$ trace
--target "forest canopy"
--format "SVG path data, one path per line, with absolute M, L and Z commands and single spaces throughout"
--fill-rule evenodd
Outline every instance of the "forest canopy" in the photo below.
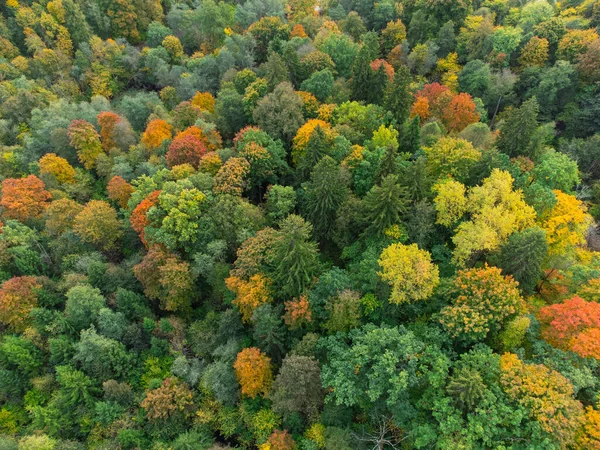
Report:
M 0 4 L 0 450 L 371 450 L 409 449 L 600 450 L 600 0 L 326 0 L 4 0 Z

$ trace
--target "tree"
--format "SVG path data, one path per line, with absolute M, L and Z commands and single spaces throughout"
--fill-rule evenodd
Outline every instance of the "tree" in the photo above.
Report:
M 97 119 L 98 123 L 100 127 L 100 132 L 102 147 L 107 151 L 118 147 L 116 140 L 116 125 L 120 123 L 121 119 L 118 115 L 112 112 L 105 111 L 98 114 Z
M 578 64 L 577 66 L 584 79 L 590 82 L 596 82 L 600 81 L 600 70 L 596 63 L 600 57 L 600 39 L 597 39 L 588 46 L 586 51 L 578 56 Z
M 349 175 L 340 168 L 335 160 L 328 156 L 324 156 L 317 164 L 311 174 L 311 180 L 307 183 L 305 197 L 307 217 L 314 227 L 315 233 L 318 236 L 327 239 L 331 237 L 336 216 L 338 209 L 345 200 L 349 191 Z
M 124 209 L 127 208 L 129 198 L 134 191 L 133 186 L 120 176 L 113 176 L 107 185 L 107 191 L 109 199 L 115 201 L 119 206 L 119 207 Z
M 98 200 L 91 200 L 75 218 L 73 226 L 74 231 L 83 241 L 98 246 L 101 250 L 109 251 L 114 249 L 122 234 L 122 228 L 116 212 L 107 202 Z
M 400 219 L 407 211 L 407 207 L 408 201 L 406 188 L 400 185 L 398 175 L 390 174 L 383 179 L 380 185 L 374 186 L 367 194 L 363 200 L 365 223 L 369 224 L 367 231 L 381 234 L 391 226 L 400 223 Z
M 553 191 L 556 198 L 556 203 L 554 207 L 540 217 L 540 222 L 541 226 L 547 233 L 547 239 L 549 247 L 549 253 L 553 255 L 564 253 L 576 246 L 583 244 L 585 240 L 585 236 L 591 223 L 591 218 L 586 212 L 586 208 L 580 200 L 573 196 L 562 192 L 558 190 Z
M 106 307 L 106 302 L 99 289 L 86 285 L 80 285 L 70 288 L 66 295 L 67 299 L 65 307 L 65 315 L 74 329 L 78 331 L 89 328 L 95 322 L 99 315 L 101 309 Z
M 419 249 L 416 244 L 407 245 L 399 244 L 392 244 L 383 250 L 378 262 L 382 270 L 378 275 L 392 287 L 390 302 L 396 304 L 404 303 L 427 299 L 433 292 L 439 281 L 439 271 L 437 267 L 431 260 L 431 255 L 427 251 Z
M 75 182 L 75 171 L 66 159 L 60 157 L 53 153 L 47 153 L 39 160 L 40 172 L 40 176 L 49 175 L 54 177 L 58 183 L 62 184 L 65 183 L 70 184 Z
M 241 196 L 244 190 L 246 183 L 246 177 L 250 170 L 250 163 L 244 158 L 238 157 L 234 157 L 227 160 L 227 161 L 219 170 L 215 175 L 214 180 L 215 184 L 214 191 L 220 193 Z
M 334 78 L 332 73 L 329 69 L 325 69 L 313 73 L 307 80 L 303 81 L 300 87 L 300 91 L 306 91 L 312 93 L 320 101 L 325 101 L 331 93 L 334 83 Z
M 230 137 L 234 135 L 247 124 L 247 119 L 244 104 L 244 97 L 239 94 L 232 83 L 225 84 L 218 94 L 215 103 L 215 112 L 218 129 L 222 132 L 225 137 Z
M 297 450 L 297 445 L 292 436 L 288 432 L 287 430 L 274 430 L 267 440 L 268 448 L 274 450 Z
M 541 364 L 527 364 L 521 361 L 516 354 L 506 353 L 500 357 L 500 384 L 510 399 L 523 406 L 532 418 L 538 422 L 542 429 L 554 438 L 562 448 L 571 444 L 578 430 L 582 426 L 584 413 L 582 404 L 574 398 L 573 386 L 570 381 L 558 372 L 552 370 Z
M 504 114 L 505 120 L 501 126 L 497 143 L 498 149 L 512 157 L 520 155 L 531 156 L 531 141 L 538 126 L 537 120 L 539 107 L 536 98 L 531 98 L 522 104 L 521 108 L 508 108 Z
M 38 178 L 34 175 L 30 175 L 22 179 L 8 178 L 2 181 L 2 194 L 0 204 L 4 209 L 3 214 L 6 218 L 10 218 L 22 221 L 39 218 L 48 205 L 51 195 L 45 188 L 45 184 Z
M 479 121 L 479 115 L 476 109 L 476 105 L 471 96 L 466 93 L 461 93 L 452 97 L 452 98 L 448 106 L 443 112 L 441 119 L 443 120 L 444 124 L 450 132 L 454 131 L 459 132 L 471 124 Z
M 72 200 L 65 198 L 51 201 L 44 213 L 45 221 L 45 228 L 49 235 L 53 237 L 57 237 L 66 231 L 72 229 L 75 218 L 84 207 Z
M 232 303 L 238 308 L 242 315 L 242 320 L 247 323 L 252 317 L 253 312 L 261 305 L 271 302 L 272 298 L 270 293 L 271 281 L 263 275 L 259 274 L 251 275 L 248 281 L 232 276 L 226 279 L 225 283 L 228 289 L 235 293 L 236 297 Z
M 395 73 L 393 81 L 389 84 L 384 103 L 385 106 L 394 116 L 398 125 L 404 124 L 408 118 L 412 101 L 412 97 L 409 88 L 411 81 L 410 73 L 405 66 L 401 66 Z
M 267 395 L 270 391 L 273 380 L 270 358 L 262 353 L 257 347 L 246 348 L 239 352 L 233 365 L 236 375 L 241 387 L 242 394 L 251 398 L 255 398 L 258 394 Z
M 450 176 L 450 177 L 464 183 L 471 174 L 471 171 L 481 158 L 482 154 L 479 150 L 475 149 L 471 143 L 463 139 L 459 138 L 444 137 L 437 140 L 437 141 L 431 148 L 425 148 L 425 152 L 427 159 L 427 166 L 433 178 L 438 179 Z
M 459 271 L 454 283 L 452 305 L 442 308 L 440 321 L 453 337 L 474 341 L 483 340 L 491 333 L 499 331 L 506 320 L 516 315 L 522 308 L 523 301 L 517 288 L 518 284 L 511 276 L 503 276 L 500 269 L 486 265 L 483 269 L 466 269 Z
M 427 347 L 410 332 L 401 327 L 377 327 L 371 323 L 360 328 L 351 330 L 347 335 L 338 334 L 324 338 L 319 342 L 319 347 L 327 351 L 327 361 L 322 367 L 322 384 L 328 390 L 330 399 L 338 405 L 356 406 L 370 410 L 385 407 L 400 414 L 409 400 L 409 391 L 422 381 L 417 373 L 428 352 Z M 430 368 L 435 371 L 440 368 Z
M 561 303 L 547 306 L 540 309 L 538 316 L 542 326 L 542 337 L 555 346 L 562 349 L 572 351 L 585 358 L 593 357 L 600 360 L 600 344 L 598 340 L 600 333 L 600 305 L 595 302 L 587 302 L 580 297 L 575 296 Z
M 254 110 L 253 115 L 254 120 L 259 126 L 262 129 L 276 139 L 281 139 L 290 142 L 304 121 L 302 114 L 302 100 L 294 90 L 290 83 L 285 82 L 278 84 L 273 92 L 261 99 Z
M 436 194 L 434 201 L 437 217 L 436 223 L 449 227 L 457 223 L 467 211 L 467 206 L 466 187 L 461 183 L 451 179 L 447 179 L 439 182 L 433 186 L 433 190 Z
M 142 136 L 141 141 L 148 149 L 152 150 L 161 146 L 164 140 L 167 140 L 172 138 L 173 127 L 164 120 L 160 119 L 153 119 L 148 124 Z
M 302 295 L 300 298 L 285 302 L 285 310 L 284 321 L 292 330 L 297 329 L 308 323 L 312 322 L 312 312 L 310 308 L 310 304 L 306 296 Z
M 322 406 L 324 394 L 321 384 L 321 372 L 318 363 L 313 357 L 301 356 L 287 356 L 283 361 L 281 368 L 273 384 L 271 393 L 269 397 L 272 401 L 274 411 L 287 418 L 294 413 L 300 413 L 309 419 L 317 417 Z
M 110 339 L 98 334 L 94 328 L 81 331 L 81 339 L 75 346 L 75 351 L 74 360 L 80 364 L 83 371 L 88 375 L 96 379 L 104 380 L 124 377 L 129 372 L 131 365 L 131 359 L 123 344 L 113 339 Z
M 471 216 L 471 220 L 462 222 L 456 229 L 456 233 L 452 239 L 455 245 L 453 260 L 460 265 L 464 265 L 486 252 L 496 250 L 512 233 L 532 226 L 535 215 L 534 209 L 525 203 L 522 191 L 514 191 L 512 187 L 513 180 L 508 172 L 493 169 L 491 175 L 483 181 L 482 185 L 471 188 L 468 193 L 466 207 Z
M 21 332 L 25 329 L 29 321 L 29 313 L 37 306 L 38 300 L 38 292 L 42 286 L 36 277 L 25 276 L 14 277 L 4 282 L 0 288 L 0 322 L 11 329 L 12 331 Z
M 193 412 L 194 406 L 192 393 L 188 387 L 176 378 L 168 378 L 163 381 L 161 386 L 155 389 L 148 391 L 140 406 L 145 410 L 147 419 L 153 422 L 160 422 L 164 423 L 171 420 L 190 417 Z
M 158 200 L 161 192 L 160 190 L 156 190 L 151 193 L 135 207 L 130 216 L 130 222 L 134 231 L 136 231 L 140 237 L 141 241 L 147 246 L 147 242 L 145 240 L 145 227 L 149 225 L 150 221 L 147 216 L 147 214 L 150 209 L 158 204 Z
M 299 296 L 309 286 L 316 271 L 318 263 L 318 246 L 311 240 L 312 225 L 299 216 L 292 214 L 281 222 L 281 227 L 276 240 L 272 244 L 272 255 L 274 267 L 274 280 L 278 288 L 278 292 L 292 296 Z
M 87 170 L 95 167 L 98 156 L 104 152 L 100 140 L 100 136 L 92 124 L 84 120 L 78 120 L 80 119 L 71 121 L 68 128 L 68 134 L 70 145 L 76 149 L 80 161 Z
M 166 158 L 169 167 L 173 167 L 182 164 L 189 164 L 197 169 L 201 158 L 207 153 L 207 149 L 202 141 L 194 135 L 188 134 L 189 135 L 177 136 L 169 146 Z
M 543 67 L 548 59 L 549 53 L 549 43 L 547 39 L 536 36 L 533 36 L 524 47 L 519 58 L 519 63 L 524 67 Z
M 329 298 L 325 304 L 325 308 L 328 314 L 328 320 L 322 325 L 329 333 L 346 332 L 359 326 L 361 322 L 361 300 L 359 292 L 346 289 L 334 296 Z
M 518 283 L 521 291 L 526 294 L 531 294 L 535 288 L 542 275 L 542 265 L 547 256 L 548 250 L 548 244 L 546 238 L 546 232 L 540 228 L 534 227 L 513 234 L 509 237 L 507 242 L 502 246 L 495 260 L 499 268 L 501 268 L 504 274 L 513 276 Z

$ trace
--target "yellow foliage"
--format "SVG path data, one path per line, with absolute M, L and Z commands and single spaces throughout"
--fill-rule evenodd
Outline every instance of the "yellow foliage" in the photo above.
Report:
M 457 222 L 464 214 L 467 209 L 466 187 L 461 183 L 452 179 L 448 179 L 434 185 L 433 190 L 437 194 L 434 200 L 437 216 L 436 223 L 446 226 L 450 226 Z
M 249 322 L 255 309 L 263 304 L 270 303 L 272 300 L 270 292 L 271 280 L 261 274 L 256 274 L 250 277 L 249 281 L 245 281 L 235 276 L 231 276 L 225 280 L 227 288 L 237 295 L 232 303 L 236 305 L 242 315 L 243 322 Z
M 393 244 L 382 251 L 378 263 L 383 270 L 377 274 L 392 287 L 390 302 L 397 304 L 427 299 L 439 283 L 439 271 L 437 266 L 432 262 L 430 253 L 424 250 L 419 249 L 416 244 L 407 245 L 399 244 Z
M 59 183 L 73 183 L 75 180 L 75 171 L 66 159 L 60 157 L 53 153 L 48 153 L 41 158 L 39 162 L 40 170 L 40 174 L 49 174 L 54 176 Z
M 546 230 L 550 254 L 560 254 L 576 246 L 581 245 L 585 242 L 585 235 L 593 220 L 586 212 L 586 208 L 584 204 L 574 196 L 564 193 L 558 190 L 554 190 L 557 202 L 553 209 L 540 220 L 541 227 Z
M 292 155 L 295 162 L 297 162 L 298 156 L 302 154 L 316 128 L 319 126 L 328 138 L 333 138 L 333 132 L 329 123 L 318 119 L 311 119 L 304 124 L 297 132 L 293 140 L 293 148 Z

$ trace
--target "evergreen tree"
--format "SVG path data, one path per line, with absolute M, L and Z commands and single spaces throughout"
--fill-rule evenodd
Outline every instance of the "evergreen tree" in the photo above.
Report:
M 535 96 L 522 104 L 520 108 L 509 108 L 504 114 L 505 120 L 500 129 L 500 133 L 497 142 L 498 149 L 512 157 L 521 155 L 530 156 L 531 150 L 530 145 L 538 126 L 538 120 L 537 120 L 539 109 L 538 103 Z
M 386 95 L 385 102 L 385 106 L 387 110 L 391 111 L 398 126 L 400 126 L 405 123 L 409 115 L 409 111 L 413 101 L 413 97 L 409 89 L 411 81 L 410 73 L 407 67 L 401 65 L 395 73 L 393 81 L 389 86 Z
M 400 139 L 400 151 L 411 155 L 415 155 L 420 149 L 420 129 L 419 118 L 420 117 L 416 116 L 411 119 L 408 119 L 404 124 Z
M 374 186 L 367 194 L 363 200 L 363 204 L 365 221 L 369 224 L 366 233 L 382 233 L 389 227 L 400 222 L 401 218 L 407 211 L 408 201 L 408 197 L 406 188 L 400 185 L 398 176 L 392 174 L 384 178 L 380 185 Z

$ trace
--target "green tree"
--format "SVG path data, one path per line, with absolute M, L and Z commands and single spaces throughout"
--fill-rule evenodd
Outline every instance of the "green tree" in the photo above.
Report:
M 522 155 L 531 156 L 531 142 L 538 125 L 538 113 L 539 107 L 536 99 L 532 98 L 522 104 L 521 108 L 509 108 L 504 114 L 505 119 L 500 128 L 500 133 L 497 142 L 498 149 L 512 157 Z
M 542 275 L 542 266 L 546 259 L 548 251 L 548 245 L 546 239 L 546 232 L 540 228 L 534 227 L 512 234 L 507 241 L 500 249 L 497 255 L 490 259 L 499 267 L 500 267 L 505 275 L 512 275 L 519 284 L 520 290 L 526 294 L 531 294 L 535 288 Z
M 294 90 L 290 83 L 285 82 L 279 84 L 274 91 L 263 98 L 259 101 L 253 113 L 253 118 L 258 125 L 275 139 L 281 139 L 290 142 L 304 121 L 302 113 L 302 100 Z
M 407 212 L 408 200 L 407 189 L 399 184 L 399 176 L 392 174 L 387 176 L 382 180 L 381 184 L 373 187 L 367 194 L 363 200 L 363 206 L 365 223 L 369 224 L 366 233 L 372 232 L 380 234 L 393 225 L 399 224 L 403 215 Z
M 298 297 L 311 283 L 318 265 L 318 249 L 316 243 L 311 240 L 312 225 L 299 216 L 292 214 L 282 221 L 277 240 L 273 244 L 274 278 L 280 289 L 281 293 L 294 297 Z

